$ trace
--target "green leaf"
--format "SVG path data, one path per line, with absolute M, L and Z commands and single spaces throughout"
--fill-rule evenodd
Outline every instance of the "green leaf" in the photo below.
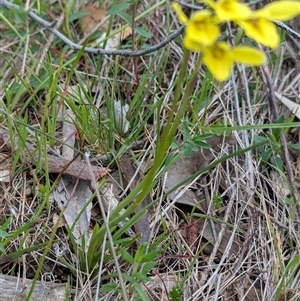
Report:
M 196 152 L 199 151 L 199 147 L 197 145 L 193 144 L 191 144 L 191 148 L 192 152 Z
M 4 247 L 0 242 L 0 254 L 3 253 L 1 254 L 7 255 L 5 251 Z
M 198 138 L 202 140 L 204 140 L 212 137 L 213 135 L 209 133 L 205 134 L 201 134 L 201 135 L 196 138 Z
M 172 140 L 171 149 L 172 150 L 177 149 L 179 144 L 178 143 L 178 142 L 174 140 L 173 142 Z
M 273 152 L 271 148 L 267 150 L 263 153 L 262 154 L 262 159 L 264 162 L 268 162 Z
M 106 284 L 101 287 L 102 291 L 106 293 L 112 292 L 113 291 L 117 289 L 118 285 L 115 283 L 108 283 L 110 284 Z
M 289 197 L 285 198 L 285 200 L 284 200 L 286 204 L 291 205 L 295 204 L 294 203 L 294 199 L 292 198 L 287 198 Z
M 213 203 L 216 209 L 220 209 L 222 206 L 223 199 L 222 198 L 220 195 L 217 195 L 213 197 Z
M 81 18 L 89 14 L 88 12 L 84 11 L 79 11 L 79 12 L 72 14 L 69 16 L 68 21 L 71 22 Z
M 190 157 L 192 152 L 192 148 L 190 144 L 184 144 L 184 153 L 185 157 L 189 158 Z
M 145 281 L 149 281 L 152 279 L 146 275 L 142 273 L 137 272 L 136 274 L 135 272 L 135 276 L 138 280 Z
M 193 144 L 197 145 L 197 146 L 202 148 L 209 149 L 211 148 L 211 145 L 205 142 L 204 140 L 196 138 L 197 139 L 194 139 L 192 140 Z
M 128 25 L 132 26 L 132 20 L 131 16 L 124 12 L 119 12 L 117 15 L 125 21 Z
M 22 9 L 20 10 L 16 11 L 18 10 L 13 11 L 15 12 L 14 17 L 15 15 L 15 20 L 16 24 L 20 25 L 21 24 L 25 24 L 25 21 L 27 16 L 26 12 Z
M 145 29 L 141 27 L 136 27 L 134 30 L 140 35 L 146 38 L 151 38 L 152 36 L 152 34 L 148 31 Z
M 277 129 L 273 129 L 273 132 L 274 136 L 278 142 L 280 139 L 280 135 L 282 131 L 282 129 L 278 128 Z M 280 116 L 276 123 L 282 124 L 286 121 L 285 120 L 284 116 Z
M 160 250 L 155 250 L 153 251 L 152 251 L 143 256 L 141 263 L 142 262 L 147 262 L 151 261 L 155 259 L 160 255 L 162 251 Z
M 254 140 L 253 138 L 254 143 L 267 142 L 268 140 L 268 139 L 262 136 L 254 136 Z
M 296 150 L 300 150 L 300 144 L 288 143 L 288 147 Z
M 118 252 L 120 253 L 122 258 L 129 263 L 132 264 L 134 263 L 134 259 L 124 248 L 120 247 L 119 249 L 118 247 Z
M 138 263 L 141 262 L 142 262 L 144 255 L 146 251 L 146 245 L 148 244 L 144 243 L 142 244 L 138 247 L 138 248 L 134 257 L 134 261 Z
M 274 161 L 275 161 L 275 163 L 276 167 L 277 167 L 282 171 L 284 171 L 284 164 L 283 160 L 279 157 L 276 157 Z
M 141 297 L 143 301 L 150 301 L 149 297 L 148 296 L 145 292 L 140 285 L 141 284 L 135 283 L 134 282 L 134 286 L 135 290 L 140 297 Z
M 140 271 L 144 274 L 148 274 L 151 269 L 155 266 L 156 266 L 156 263 L 152 261 L 153 262 L 147 262 L 143 264 L 142 271 Z
M 10 253 L 6 256 L 1 257 L 0 260 L 0 265 L 1 265 L 14 260 L 21 257 L 23 254 L 32 252 L 33 251 L 40 249 L 44 247 L 48 244 L 48 241 L 39 244 L 34 246 L 23 249 L 21 249 L 17 251 Z M 1 245 L 3 246 L 2 243 Z
M 182 299 L 182 290 L 180 286 L 178 285 L 174 286 L 173 286 L 169 293 L 169 295 L 170 301 L 181 301 Z
M 278 143 L 278 140 L 275 135 L 272 134 L 274 133 L 267 132 L 266 134 L 270 141 L 275 145 Z
M 120 3 L 116 5 L 115 5 L 108 11 L 106 15 L 109 16 L 114 14 L 118 14 L 122 12 L 132 4 L 129 2 L 123 2 L 121 3 Z
M 11 234 L 8 234 L 6 231 L 0 230 L 0 238 L 3 238 L 11 236 Z

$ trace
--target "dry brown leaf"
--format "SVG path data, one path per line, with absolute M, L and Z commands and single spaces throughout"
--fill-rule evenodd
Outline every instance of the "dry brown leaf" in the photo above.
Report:
M 62 156 L 66 159 L 71 161 L 74 157 L 75 153 L 74 148 L 69 147 L 71 146 L 74 147 L 75 143 L 76 135 L 77 131 L 75 126 L 73 122 L 71 121 L 75 120 L 75 115 L 72 110 L 68 109 L 64 111 L 63 134 L 63 139 L 66 144 L 63 144 L 62 149 Z
M 91 176 L 90 171 L 85 162 L 80 162 L 67 160 L 63 158 L 48 154 L 47 157 L 47 164 L 45 158 L 43 157 L 38 158 L 38 155 L 34 155 L 35 160 L 40 162 L 42 168 L 44 168 L 48 164 L 47 169 L 49 173 L 54 173 L 59 174 L 61 173 L 72 176 L 77 177 L 84 180 L 91 181 Z M 12 148 L 9 138 L 8 131 L 4 128 L 0 126 L 0 144 L 3 150 L 10 151 Z M 105 175 L 111 171 L 106 168 L 101 167 L 92 165 L 92 169 L 93 173 L 97 180 Z M 30 143 L 26 142 L 26 148 L 30 150 L 33 155 L 36 151 L 36 148 Z M 13 144 L 17 145 L 17 136 Z M 28 161 L 32 161 L 32 154 L 28 160 Z
M 92 192 L 89 187 L 88 182 L 80 179 L 69 176 L 63 175 L 59 182 L 57 186 L 52 193 L 52 197 L 56 202 L 60 210 L 64 210 L 64 217 L 69 227 L 72 228 L 72 232 L 74 236 L 75 241 L 81 246 L 81 239 L 82 235 L 84 235 L 86 243 L 89 241 L 89 229 L 91 214 L 92 203 L 87 204 L 87 202 L 92 196 Z M 79 213 L 80 217 L 78 219 Z
M 89 240 L 89 228 L 91 215 L 92 203 L 86 204 L 92 196 L 92 192 L 89 186 L 89 181 L 83 180 L 76 177 L 72 177 L 64 174 L 55 188 L 51 196 L 56 202 L 59 208 L 63 213 L 65 219 L 74 236 L 75 241 L 81 246 L 81 238 L 83 235 L 87 243 Z M 67 160 L 73 160 L 75 154 L 74 149 L 76 141 L 74 133 L 76 133 L 76 128 L 72 120 L 74 120 L 75 116 L 71 110 L 67 109 L 65 110 L 61 110 L 62 117 L 64 121 L 63 124 L 63 140 L 69 144 L 67 145 L 63 145 L 62 152 L 62 156 Z
M 114 51 L 118 49 L 120 45 L 120 41 L 121 41 L 127 37 L 132 34 L 132 29 L 131 27 L 127 27 L 122 31 L 118 33 L 115 34 L 113 33 L 118 31 L 116 30 L 114 30 L 110 33 L 115 35 L 113 36 L 107 40 L 105 46 L 105 50 L 107 50 Z M 101 37 L 95 41 L 100 44 L 100 47 L 103 43 L 102 42 L 106 37 L 106 33 L 103 33 Z
M 168 171 L 166 179 L 164 188 L 164 192 L 168 192 L 172 188 L 184 180 L 213 161 L 215 157 L 212 152 L 208 149 L 201 149 L 200 151 L 192 153 L 191 157 L 187 159 L 184 155 L 179 159 L 172 165 Z M 172 202 L 174 200 L 176 201 L 174 202 L 186 205 L 195 206 L 197 202 L 201 200 L 201 198 L 195 192 L 190 189 L 186 189 L 184 192 L 178 189 L 168 195 Z M 223 142 L 230 144 L 235 144 L 235 139 L 232 135 L 224 138 L 220 136 L 213 136 L 205 141 L 211 145 L 212 149 L 216 151 L 220 149 L 218 145 Z M 201 211 L 205 213 L 207 212 L 207 205 L 203 202 L 196 206 Z M 184 188 L 188 185 L 186 184 Z
M 148 290 L 144 290 L 149 294 L 150 291 L 151 293 L 150 297 L 154 297 L 156 301 L 157 300 L 167 301 L 171 299 L 169 299 L 169 294 L 173 288 L 174 287 L 175 287 L 178 282 L 178 276 L 171 274 L 167 274 L 163 275 L 155 275 L 150 282 L 144 283 Z
M 110 213 L 111 212 L 116 208 L 119 203 L 118 194 L 119 196 L 118 190 L 119 192 L 118 184 L 115 183 L 120 181 L 119 180 L 118 172 L 114 172 L 111 174 L 111 178 L 108 178 L 101 190 L 102 199 L 101 200 L 103 203 L 104 208 L 106 212 Z M 126 218 L 125 219 L 119 222 L 118 225 L 120 228 L 124 227 L 124 226 L 129 220 L 130 219 Z M 135 235 L 134 231 L 130 228 L 125 233 L 129 236 L 134 237 Z M 124 213 L 125 211 L 123 208 L 119 213 L 120 215 Z
M 298 104 L 293 101 L 292 101 L 286 97 L 276 92 L 275 93 L 276 97 L 294 114 L 299 120 L 300 118 L 300 104 Z
M 131 32 L 133 32 L 131 27 L 126 27 L 125 29 L 120 32 L 120 39 L 123 40 L 125 39 L 133 33 Z
M 98 8 L 91 6 L 87 6 L 83 9 L 89 14 L 82 18 L 81 23 L 82 29 L 85 35 L 87 35 L 93 31 L 98 25 L 100 23 L 105 19 L 107 11 L 104 9 Z M 108 22 L 103 22 L 105 23 L 98 28 L 102 31 L 106 32 L 108 28 Z
M 236 283 L 232 286 L 229 286 L 229 289 L 232 289 L 234 294 L 237 294 L 238 298 L 238 300 L 253 301 L 258 301 L 262 300 L 262 291 L 260 287 L 258 286 L 259 282 L 257 282 L 257 285 L 252 282 L 254 281 L 250 279 L 246 276 L 244 276 Z
M 205 254 L 209 254 L 212 252 L 213 248 L 215 242 L 214 233 L 218 234 L 221 230 L 221 225 L 218 223 L 213 221 L 209 222 L 202 218 L 196 219 L 198 218 L 193 218 L 192 223 L 186 226 L 180 231 L 182 236 L 185 238 L 187 244 L 188 244 L 192 251 L 197 250 L 198 240 L 204 237 L 205 241 L 201 241 L 201 246 L 209 242 L 209 244 L 204 247 L 203 251 Z M 226 228 L 221 241 L 219 247 L 218 251 L 223 254 L 227 247 L 228 242 L 232 234 L 232 231 Z M 231 247 L 229 251 L 229 257 L 234 254 L 238 254 L 240 248 L 236 238 L 235 238 L 232 243 Z M 212 227 L 214 227 L 214 232 L 212 228 Z
M 186 241 L 191 250 L 196 251 L 197 247 L 197 242 L 199 238 L 200 229 L 200 220 L 194 217 L 193 216 L 191 224 L 186 227 Z

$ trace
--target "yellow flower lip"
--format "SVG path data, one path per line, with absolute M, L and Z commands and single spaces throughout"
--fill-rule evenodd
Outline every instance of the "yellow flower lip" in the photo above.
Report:
M 276 25 L 272 22 L 263 18 L 255 18 L 244 21 L 240 21 L 239 24 L 244 30 L 246 35 L 251 38 L 255 40 L 257 42 L 267 46 L 271 48 L 274 48 L 278 46 L 279 42 L 279 37 L 277 31 Z
M 231 48 L 224 42 L 219 42 L 210 47 L 205 48 L 203 51 L 203 63 L 205 64 L 216 80 L 221 81 L 227 80 L 233 67 L 234 63 L 241 63 L 252 66 L 258 66 L 264 64 L 266 60 L 266 58 L 264 54 L 258 50 L 247 46 L 239 46 Z

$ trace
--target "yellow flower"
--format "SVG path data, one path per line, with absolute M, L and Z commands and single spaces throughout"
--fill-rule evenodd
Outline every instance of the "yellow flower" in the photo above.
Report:
M 253 18 L 246 21 L 240 21 L 239 24 L 244 30 L 246 35 L 251 38 L 255 40 L 257 42 L 272 48 L 276 48 L 278 46 L 279 42 L 279 37 L 277 31 L 276 25 L 268 20 L 267 20 L 263 18 Z
M 190 40 L 195 43 L 197 43 L 203 46 L 209 46 L 215 43 L 220 33 L 220 30 L 218 26 L 215 22 L 210 11 L 206 10 L 198 11 L 193 14 L 192 15 L 188 24 L 185 31 L 186 32 L 186 36 L 185 40 Z
M 213 46 L 203 49 L 203 62 L 207 67 L 215 78 L 216 80 L 221 81 L 227 80 L 229 78 L 234 62 L 241 63 L 249 65 L 256 66 L 264 64 L 266 59 L 264 54 L 258 50 L 247 46 L 239 46 L 231 48 L 225 42 L 221 42 L 213 45 Z
M 188 23 L 189 20 L 185 13 L 183 12 L 180 5 L 176 2 L 172 2 L 172 7 L 176 13 L 181 23 L 185 24 Z
M 215 43 L 220 33 L 220 29 L 212 16 L 212 13 L 208 10 L 204 10 L 193 13 L 189 19 L 182 10 L 178 3 L 175 2 L 171 4 L 173 8 L 177 14 L 180 21 L 184 24 L 186 24 L 185 34 L 184 41 L 184 46 L 188 49 L 194 51 L 199 51 L 202 46 L 209 46 Z
M 240 20 L 237 22 L 244 30 L 247 36 L 262 44 L 267 46 L 273 48 L 277 47 L 279 43 L 279 38 L 276 25 L 272 21 L 278 20 L 279 21 L 285 21 L 290 19 L 300 14 L 300 1 L 276 1 L 278 2 L 273 2 L 267 5 L 263 8 L 254 12 L 251 17 L 246 20 Z
M 256 15 L 263 17 L 269 20 L 287 21 L 288 20 L 300 14 L 300 1 L 276 1 L 278 2 L 273 2 L 267 5 L 263 8 L 259 10 L 256 11 Z
M 241 20 L 246 19 L 250 17 L 252 12 L 250 8 L 247 5 L 239 3 L 239 1 L 235 0 L 219 0 L 215 2 L 216 1 L 210 0 L 204 0 L 200 2 L 203 2 L 209 5 L 215 12 L 220 22 L 229 21 Z

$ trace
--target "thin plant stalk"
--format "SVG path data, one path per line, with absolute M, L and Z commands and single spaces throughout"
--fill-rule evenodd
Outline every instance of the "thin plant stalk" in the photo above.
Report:
M 106 228 L 106 232 L 110 247 L 116 266 L 116 268 L 118 276 L 120 283 L 123 299 L 124 301 L 128 301 L 128 299 L 125 284 L 123 280 L 123 279 L 120 267 L 118 263 L 118 260 L 114 246 L 114 242 L 111 234 L 108 220 L 101 198 L 100 194 L 99 189 L 96 189 L 96 194 L 99 202 L 100 208 L 104 223 L 104 227 Z M 85 155 L 86 162 L 91 176 L 92 182 L 95 187 L 97 187 L 97 183 L 89 160 L 89 153 L 86 152 Z

